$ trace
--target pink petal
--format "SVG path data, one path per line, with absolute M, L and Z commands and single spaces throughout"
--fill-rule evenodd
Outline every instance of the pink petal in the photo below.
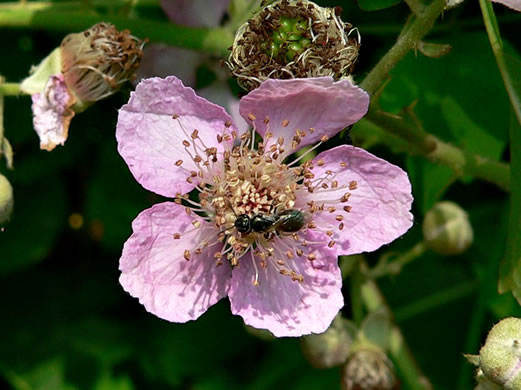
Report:
M 341 130 L 362 118 L 367 112 L 369 101 L 369 95 L 359 87 L 355 86 L 348 80 L 334 82 L 330 76 L 317 78 L 282 80 L 269 79 L 262 83 L 260 87 L 254 90 L 240 100 L 240 112 L 243 117 L 255 125 L 257 131 L 264 136 L 268 128 L 276 141 L 281 135 L 285 142 L 284 148 L 289 154 L 302 147 L 316 142 L 324 136 L 332 137 Z M 290 146 L 297 129 L 306 133 L 299 145 L 294 149 Z M 255 116 L 255 120 L 251 121 L 251 113 Z M 265 124 L 265 118 L 269 118 L 269 124 Z M 310 128 L 315 129 L 312 134 Z
M 326 211 L 329 204 L 337 210 L 333 213 L 325 212 L 317 213 L 314 217 L 314 221 L 319 228 L 333 231 L 338 255 L 348 255 L 363 252 L 373 251 L 401 236 L 412 226 L 413 217 L 410 211 L 412 202 L 411 187 L 407 174 L 402 169 L 359 148 L 343 145 L 321 153 L 313 160 L 314 167 L 312 171 L 316 179 L 320 178 L 329 170 L 336 174 L 334 180 L 338 181 L 338 189 L 334 190 L 330 188 L 325 191 L 318 190 L 312 193 L 307 193 L 307 199 L 312 200 L 317 204 L 326 203 Z M 345 202 L 338 202 L 345 193 L 350 193 L 349 200 Z M 339 230 L 337 216 L 342 216 L 343 229 Z M 351 208 L 349 212 L 343 211 L 346 206 Z M 334 199 L 337 203 L 330 203 Z M 345 167 L 340 166 L 345 162 Z
M 226 11 L 230 0 L 213 0 L 210 2 L 207 0 L 162 0 L 161 5 L 164 11 L 172 22 L 177 24 L 198 27 L 214 27 L 218 26 Z
M 40 148 L 50 151 L 54 149 L 57 145 L 63 145 L 67 138 L 69 125 L 71 120 L 76 113 L 69 108 L 74 104 L 75 100 L 69 92 L 64 80 L 63 75 L 55 75 L 50 77 L 42 93 L 36 93 L 32 95 L 33 126 L 40 139 Z
M 317 260 L 312 262 L 302 257 L 298 257 L 292 260 L 291 267 L 305 278 L 302 283 L 294 281 L 288 276 L 281 275 L 272 264 L 264 268 L 259 267 L 259 285 L 255 286 L 252 282 L 255 274 L 254 268 L 249 254 L 242 258 L 239 266 L 233 269 L 229 295 L 232 313 L 242 316 L 245 323 L 254 327 L 268 330 L 278 337 L 296 337 L 307 334 L 324 332 L 343 305 L 343 297 L 341 291 L 341 274 L 338 266 L 336 252 L 326 247 L 318 247 Z
M 229 131 L 224 124 L 232 120 L 224 109 L 196 95 L 192 88 L 184 87 L 181 81 L 173 76 L 164 79 L 152 78 L 141 81 L 131 96 L 128 104 L 124 105 L 119 112 L 116 134 L 118 142 L 118 149 L 137 181 L 145 188 L 164 196 L 173 197 L 178 193 L 187 193 L 195 186 L 185 181 L 192 171 L 199 170 L 190 153 L 194 154 L 193 148 L 183 146 L 183 140 L 191 141 L 191 133 L 197 128 L 200 140 L 209 148 L 216 147 L 218 152 L 223 152 L 223 144 L 217 142 L 217 136 Z M 204 147 L 200 147 L 198 153 L 205 160 Z M 177 166 L 176 161 L 182 161 L 182 166 Z
M 498 3 L 501 3 L 517 11 L 521 11 L 521 0 L 491 0 Z
M 216 235 L 214 227 L 201 220 L 201 227 L 195 229 L 192 223 L 200 219 L 186 214 L 184 207 L 174 203 L 166 202 L 155 205 L 139 214 L 133 222 L 133 233 L 125 244 L 120 261 L 120 282 L 124 289 L 141 302 L 147 310 L 161 318 L 174 322 L 184 322 L 198 318 L 202 314 L 212 305 L 227 295 L 230 277 L 230 266 L 226 263 L 216 268 L 214 253 L 221 248 L 221 244 L 210 246 L 203 250 L 199 256 L 193 252 L 212 232 L 214 240 Z M 183 257 L 186 249 L 190 250 L 191 256 L 188 261 Z M 175 233 L 181 233 L 181 239 L 174 239 Z

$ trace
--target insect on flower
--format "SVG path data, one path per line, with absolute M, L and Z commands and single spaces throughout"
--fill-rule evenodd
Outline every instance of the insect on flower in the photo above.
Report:
M 410 184 L 405 171 L 358 148 L 344 145 L 319 153 L 313 160 L 300 164 L 305 154 L 289 162 L 291 155 L 303 146 L 316 144 L 308 150 L 314 150 L 331 136 L 361 118 L 368 109 L 368 95 L 348 80 L 334 82 L 331 77 L 287 80 L 269 80 L 240 100 L 240 113 L 253 127 L 252 132 L 239 133 L 224 110 L 200 97 L 174 77 L 146 79 L 138 85 L 129 102 L 119 112 L 117 129 L 118 149 L 135 177 L 144 187 L 161 195 L 174 198 L 174 202 L 159 203 L 137 216 L 132 225 L 133 233 L 124 246 L 120 264 L 122 286 L 152 313 L 171 322 L 184 322 L 195 319 L 223 297 L 229 296 L 232 313 L 242 316 L 248 325 L 269 330 L 276 336 L 299 336 L 303 334 L 323 332 L 343 305 L 340 270 L 337 263 L 337 256 L 374 250 L 404 233 L 412 225 Z M 263 138 L 256 144 L 254 130 Z
M 303 228 L 306 222 L 306 220 L 310 218 L 310 214 L 296 209 L 289 209 L 281 212 L 281 213 L 269 215 L 265 214 L 259 214 L 251 216 L 244 214 L 239 215 L 235 221 L 234 226 L 240 233 L 247 234 L 251 233 L 252 231 L 258 233 L 267 233 L 273 231 L 280 233 L 293 233 L 297 232 Z

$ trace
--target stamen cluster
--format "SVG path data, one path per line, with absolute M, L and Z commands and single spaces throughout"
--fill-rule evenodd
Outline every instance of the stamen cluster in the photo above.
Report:
M 227 65 L 242 87 L 247 90 L 252 90 L 260 85 L 260 83 L 268 78 L 282 79 L 331 76 L 336 80 L 346 77 L 353 71 L 360 45 L 360 37 L 356 28 L 340 19 L 340 8 L 324 8 L 305 0 L 281 0 L 267 6 L 242 26 L 238 30 Z
M 304 156 L 285 164 L 285 157 L 298 147 L 306 133 L 300 130 L 293 138 L 290 153 L 286 150 L 284 136 L 274 139 L 269 129 L 261 143 L 254 145 L 254 131 L 239 136 L 234 130 L 229 130 L 230 123 L 226 123 L 222 133 L 216 136 L 218 144 L 224 145 L 225 151 L 220 155 L 215 147 L 207 147 L 195 128 L 191 133 L 185 129 L 179 120 L 179 115 L 173 115 L 186 136 L 181 145 L 192 158 L 191 166 L 196 165 L 198 170 L 187 170 L 186 182 L 196 185 L 198 201 L 186 194 L 177 194 L 176 203 L 185 205 L 186 214 L 196 213 L 209 223 L 203 226 L 198 220 L 193 223 L 193 229 L 202 229 L 200 245 L 196 248 L 184 248 L 184 257 L 188 262 L 194 254 L 199 255 L 208 247 L 222 243 L 223 249 L 214 253 L 216 266 L 221 266 L 226 260 L 234 267 L 238 265 L 241 258 L 248 253 L 256 271 L 252 284 L 258 285 L 258 268 L 275 267 L 280 274 L 290 276 L 293 281 L 303 282 L 305 278 L 292 267 L 291 261 L 299 256 L 313 262 L 317 257 L 314 246 L 327 246 L 331 248 L 335 245 L 333 229 L 343 230 L 344 225 L 341 213 L 336 216 L 337 226 L 317 226 L 312 217 L 319 213 L 336 213 L 338 204 L 347 203 L 351 194 L 347 190 L 341 197 L 318 203 L 307 199 L 308 193 L 335 191 L 345 188 L 352 191 L 358 187 L 355 180 L 340 186 L 332 171 L 328 171 L 321 177 L 315 177 L 313 163 L 309 161 L 299 166 L 295 164 Z M 277 231 L 275 224 L 264 231 L 242 233 L 236 228 L 235 223 L 239 215 L 257 216 L 276 216 L 296 208 L 305 215 L 305 224 L 296 232 Z M 327 241 L 313 242 L 304 237 L 309 230 L 327 234 Z M 186 165 L 184 161 L 178 159 L 174 164 L 181 168 Z M 290 121 L 284 120 L 278 126 L 287 127 Z M 182 233 L 174 233 L 174 239 L 182 239 Z M 342 210 L 349 213 L 352 207 L 345 205 Z M 327 140 L 325 135 L 314 149 Z M 267 116 L 263 123 L 269 126 L 270 120 Z M 249 114 L 249 120 L 256 120 L 254 114 Z M 324 163 L 320 160 L 315 163 L 321 167 Z M 341 167 L 346 167 L 346 162 L 339 162 Z

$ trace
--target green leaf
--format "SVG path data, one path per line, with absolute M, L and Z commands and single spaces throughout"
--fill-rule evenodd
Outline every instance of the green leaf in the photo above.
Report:
M 56 177 L 49 177 L 46 183 L 37 183 L 31 186 L 17 185 L 13 182 L 15 201 L 15 207 L 9 223 L 0 233 L 0 275 L 41 261 L 48 256 L 60 231 L 66 225 L 67 200 L 66 202 L 65 188 L 62 181 Z
M 62 357 L 57 357 L 52 359 L 45 361 L 26 371 L 18 373 L 8 370 L 4 370 L 4 376 L 11 385 L 13 389 L 20 390 L 46 390 L 50 389 L 55 390 L 79 390 L 77 387 L 69 385 L 65 379 L 65 359 Z
M 428 161 L 421 157 L 409 156 L 407 159 L 407 169 L 414 191 L 415 203 L 424 215 L 436 202 L 440 200 L 456 178 L 453 171 L 448 167 L 441 165 L 437 165 Z
M 481 126 L 477 125 L 475 121 L 467 114 L 455 98 L 450 96 L 441 99 L 441 112 L 454 138 L 462 140 L 463 149 L 467 152 L 478 154 L 484 157 L 488 157 L 495 160 L 499 160 L 502 154 L 505 145 L 505 141 L 492 132 L 484 130 Z
M 401 2 L 403 0 L 358 0 L 358 3 L 361 9 L 365 11 L 375 11 L 385 9 L 393 6 Z

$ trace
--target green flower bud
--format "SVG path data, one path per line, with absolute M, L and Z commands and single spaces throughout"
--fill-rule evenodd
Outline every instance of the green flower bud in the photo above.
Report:
M 507 390 L 517 390 L 521 389 L 521 319 L 511 317 L 502 320 L 493 327 L 489 333 L 486 340 L 485 345 L 481 348 L 479 356 L 480 360 L 480 367 L 487 379 Z
M 438 203 L 430 210 L 426 214 L 423 223 L 423 233 L 426 244 L 434 251 L 443 255 L 454 255 L 463 253 L 473 243 L 473 230 L 470 224 L 467 213 L 459 206 L 452 202 L 444 201 Z
M 342 390 L 394 390 L 399 388 L 399 386 L 394 373 L 394 369 L 392 363 L 382 351 L 376 348 L 362 348 L 353 352 L 342 369 Z
M 0 224 L 7 222 L 12 212 L 14 203 L 13 192 L 12 186 L 9 182 L 6 177 L 0 174 Z
M 261 82 L 269 78 L 280 79 L 331 76 L 336 80 L 350 76 L 354 68 L 360 45 L 360 37 L 356 28 L 340 19 L 338 9 L 320 7 L 312 2 L 305 0 L 278 0 L 266 6 L 238 29 L 227 64 L 241 87 L 247 90 L 251 90 L 259 86 Z
M 356 329 L 355 327 L 350 325 L 348 321 L 341 318 L 339 314 L 334 320 L 330 327 L 323 334 L 312 334 L 301 338 L 301 344 L 304 355 L 313 367 L 320 368 L 329 368 L 339 366 L 344 363 L 347 359 Z

